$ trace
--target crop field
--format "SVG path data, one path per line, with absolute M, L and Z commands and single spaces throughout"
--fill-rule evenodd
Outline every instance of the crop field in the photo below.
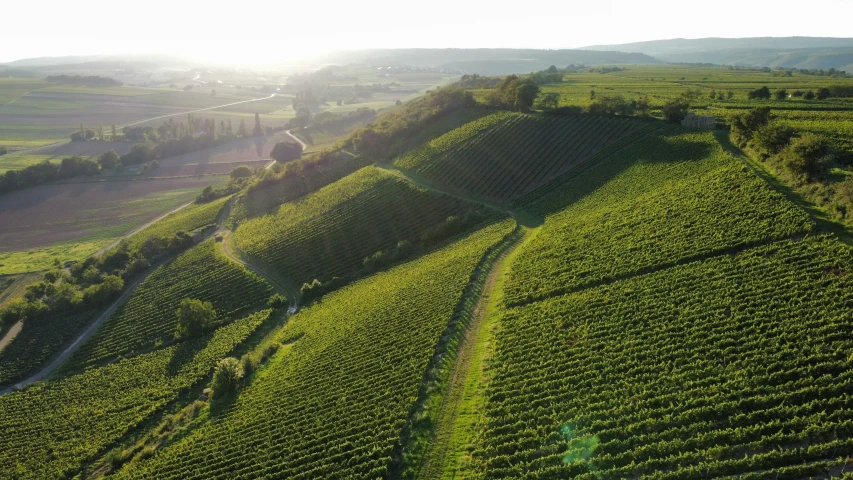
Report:
M 0 275 L 4 275 L 47 270 L 52 267 L 55 259 L 63 263 L 67 261 L 79 261 L 98 251 L 112 242 L 113 238 L 103 238 L 105 239 L 88 240 L 59 244 L 37 249 L 0 253 Z
M 18 478 L 63 478 L 80 469 L 83 462 L 104 449 L 166 405 L 182 391 L 196 384 L 206 377 L 218 360 L 227 355 L 269 317 L 270 311 L 266 310 L 236 321 L 199 338 L 52 382 L 46 385 L 4 395 L 0 399 L 0 426 L 5 434 L 0 437 L 0 468 Z
M 654 114 L 667 100 L 675 98 L 688 90 L 699 91 L 699 97 L 691 101 L 691 106 L 702 114 L 712 115 L 722 120 L 732 111 L 759 106 L 771 107 L 774 114 L 801 130 L 824 134 L 836 140 L 840 147 L 853 151 L 853 102 L 848 98 L 831 98 L 823 100 L 808 100 L 790 97 L 786 100 L 748 100 L 747 93 L 766 85 L 772 92 L 783 88 L 790 94 L 797 90 L 805 91 L 837 85 L 851 85 L 851 79 L 795 74 L 789 77 L 753 70 L 731 70 L 725 67 L 707 67 L 664 65 L 647 66 L 626 66 L 624 71 L 605 73 L 575 73 L 565 75 L 563 83 L 542 86 L 542 93 L 554 92 L 560 94 L 560 106 L 586 106 L 592 101 L 591 92 L 598 96 L 607 95 L 621 95 L 630 100 L 648 97 Z M 725 98 L 710 99 L 711 91 L 726 94 Z M 730 90 L 732 98 L 727 97 Z
M 521 255 L 509 274 L 507 298 L 509 304 L 517 304 L 678 263 L 692 257 L 714 254 L 763 241 L 782 239 L 811 231 L 815 226 L 806 214 L 772 190 L 720 147 L 711 133 L 690 133 L 677 127 L 667 127 L 623 150 L 599 167 L 593 167 L 562 185 L 552 198 L 541 201 L 542 208 L 562 203 L 569 206 L 547 217 L 541 233 Z
M 798 242 L 783 242 L 698 262 L 506 311 L 501 321 L 489 390 L 484 443 L 479 453 L 486 478 L 561 478 L 612 479 L 648 476 L 664 479 L 716 478 L 752 474 L 744 478 L 814 478 L 841 471 L 853 449 L 853 410 L 848 393 L 853 386 L 849 361 L 853 282 L 851 249 L 831 239 L 810 237 Z
M 0 102 L 0 145 L 16 148 L 32 147 L 68 139 L 69 135 L 81 124 L 90 128 L 100 124 L 107 126 L 114 124 L 120 126 L 130 123 L 157 126 L 168 116 L 178 116 L 193 110 L 213 108 L 231 103 L 263 97 L 268 95 L 246 91 L 245 95 L 220 97 L 211 95 L 207 92 L 155 88 L 125 87 L 98 88 L 48 84 L 40 80 L 0 82 L 0 99 L 10 98 L 7 102 Z M 250 121 L 256 111 L 266 115 L 289 105 L 290 99 L 273 97 L 262 101 L 227 106 L 204 112 L 215 112 L 224 119 L 229 116 L 237 121 L 244 115 Z M 279 120 L 275 126 L 284 123 Z
M 50 313 L 40 318 L 23 322 L 21 330 L 0 353 L 0 385 L 5 386 L 13 384 L 39 371 L 65 348 L 98 316 L 98 311 L 89 310 L 70 314 L 66 312 Z
M 119 478 L 379 478 L 387 475 L 394 447 L 411 405 L 416 400 L 423 373 L 475 267 L 488 249 L 512 230 L 513 222 L 505 220 L 474 233 L 434 253 L 356 283 L 326 297 L 321 304 L 305 309 L 290 319 L 281 336 L 294 344 L 273 358 L 264 374 L 253 381 L 224 416 L 201 426 L 148 461 L 119 472 Z
M 394 164 L 456 190 L 470 192 L 501 200 L 510 200 L 526 193 L 584 161 L 633 132 L 646 128 L 646 124 L 635 120 L 606 117 L 576 116 L 567 118 L 542 117 L 504 112 L 493 114 L 458 128 L 395 160 Z
M 219 186 L 227 182 L 226 175 L 129 181 L 104 181 L 43 185 L 5 194 L 0 205 L 0 252 L 21 252 L 76 241 L 102 239 L 119 236 L 177 206 L 190 201 L 207 185 Z
M 157 269 L 140 285 L 126 304 L 122 305 L 68 361 L 68 369 L 90 366 L 111 358 L 131 356 L 143 349 L 150 348 L 174 339 L 177 320 L 176 312 L 182 299 L 188 298 L 211 302 L 216 311 L 218 323 L 227 323 L 249 308 L 265 301 L 272 293 L 271 287 L 261 278 L 225 257 L 218 244 L 211 238 L 182 254 L 174 261 Z
M 367 167 L 296 202 L 284 204 L 274 213 L 246 221 L 235 233 L 236 247 L 250 257 L 259 258 L 298 285 L 318 278 L 322 281 L 352 273 L 360 267 L 364 258 L 377 252 L 393 247 L 405 239 L 417 245 L 422 235 L 451 216 L 461 216 L 474 207 L 465 202 L 424 190 L 375 167 Z
M 128 242 L 131 249 L 139 248 L 149 237 L 172 238 L 179 230 L 188 233 L 209 225 L 215 224 L 218 216 L 230 198 L 224 197 L 204 204 L 192 204 L 170 215 L 130 237 Z

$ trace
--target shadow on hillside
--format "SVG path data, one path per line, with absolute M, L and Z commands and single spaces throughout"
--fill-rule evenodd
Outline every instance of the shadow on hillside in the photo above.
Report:
M 754 173 L 768 184 L 772 189 L 781 194 L 789 201 L 805 211 L 816 223 L 819 231 L 833 234 L 837 239 L 848 245 L 853 246 L 853 236 L 844 225 L 832 219 L 829 215 L 790 186 L 782 181 L 774 175 L 760 162 L 753 160 L 737 146 L 733 144 L 725 132 L 715 132 L 716 139 L 725 150 L 743 159 Z
M 208 333 L 199 338 L 184 341 L 177 344 L 173 354 L 167 366 L 167 374 L 170 376 L 175 376 L 180 374 L 184 367 L 191 363 L 197 354 L 202 351 L 205 347 L 213 338 L 213 333 Z
M 560 176 L 531 192 L 518 202 L 519 206 L 541 218 L 562 210 L 596 191 L 633 166 L 645 164 L 660 164 L 689 161 L 698 161 L 708 157 L 713 151 L 713 145 L 706 142 L 688 140 L 678 137 L 693 130 L 672 126 L 668 126 L 661 130 L 649 133 L 614 152 L 608 152 L 600 157 L 591 159 L 582 165 Z

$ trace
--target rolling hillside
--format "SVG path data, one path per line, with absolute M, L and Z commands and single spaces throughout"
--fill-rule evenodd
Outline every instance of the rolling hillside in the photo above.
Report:
M 722 479 L 849 478 L 853 444 L 853 250 L 790 191 L 774 183 L 727 141 L 726 134 L 624 116 L 526 114 L 460 107 L 421 124 L 416 108 L 407 109 L 389 164 L 374 164 L 346 149 L 258 172 L 238 195 L 180 210 L 128 240 L 136 248 L 150 235 L 167 236 L 217 223 L 217 234 L 149 269 L 133 292 L 47 381 L 0 395 L 0 468 L 12 478 L 233 479 L 499 479 Z M 45 361 L 99 313 L 92 312 L 47 335 L 62 319 L 47 317 L 12 349 L 0 351 L 0 379 L 26 376 L 33 367 L 12 355 Z M 195 337 L 175 339 L 178 304 L 187 297 L 211 302 L 217 313 L 211 325 Z M 589 101 L 589 82 L 565 83 L 571 98 Z M 617 70 L 609 77 L 616 86 L 630 70 Z M 669 85 L 657 102 L 681 91 Z M 285 291 L 290 304 L 270 296 Z
M 460 219 L 480 209 L 476 205 L 422 189 L 405 180 L 375 167 L 365 167 L 359 171 L 294 202 L 285 203 L 269 214 L 245 221 L 235 232 L 235 244 L 238 250 L 251 258 L 257 258 L 297 285 L 317 279 L 322 281 L 357 273 L 367 256 L 395 247 L 399 242 L 406 241 L 416 246 L 444 224 L 456 223 L 449 217 Z

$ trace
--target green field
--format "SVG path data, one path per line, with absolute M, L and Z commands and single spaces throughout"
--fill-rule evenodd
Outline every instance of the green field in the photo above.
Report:
M 283 204 L 275 212 L 246 221 L 235 232 L 235 246 L 249 257 L 260 259 L 298 286 L 316 279 L 324 281 L 358 272 L 365 257 L 393 247 L 403 240 L 418 245 L 428 231 L 446 222 L 450 216 L 460 217 L 476 209 L 474 205 L 448 197 L 428 192 L 375 167 L 367 167 L 343 179 L 295 202 Z
M 68 261 L 80 261 L 113 242 L 113 238 L 79 241 L 26 251 L 0 253 L 0 275 L 5 275 L 46 270 L 53 267 L 55 260 L 59 260 L 63 264 Z
M 827 178 L 795 183 L 775 170 L 775 160 L 790 169 L 800 157 L 760 158 L 751 144 L 739 150 L 728 131 L 691 128 L 661 121 L 663 104 L 691 90 L 690 109 L 722 119 L 755 106 L 770 106 L 777 122 L 828 136 L 838 150 L 853 147 L 853 100 L 747 100 L 747 92 L 766 84 L 771 90 L 814 90 L 850 79 L 683 65 L 628 66 L 609 73 L 565 73 L 562 82 L 540 85 L 543 93 L 558 93 L 560 107 L 585 107 L 607 95 L 649 99 L 651 116 L 600 115 L 579 109 L 522 113 L 480 87 L 468 91 L 491 105 L 473 105 L 464 89 L 444 89 L 384 112 L 337 150 L 257 170 L 242 191 L 207 203 L 186 205 L 132 236 L 103 263 L 155 247 L 156 240 L 217 225 L 215 237 L 155 258 L 142 274 L 119 272 L 138 286 L 45 381 L 0 396 L 0 467 L 10 478 L 271 479 L 709 479 L 849 479 L 853 455 L 853 233 L 813 199 L 841 188 L 853 171 L 840 152 L 814 147 L 816 162 L 832 162 Z M 11 193 L 0 207 L 0 274 L 46 268 L 55 259 L 81 258 L 132 228 L 191 199 L 211 177 L 47 185 Z M 251 119 L 255 108 L 263 109 L 262 123 L 287 120 L 298 81 L 317 86 L 326 108 L 335 109 L 335 96 L 366 90 L 362 104 L 386 105 L 449 80 L 441 73 L 346 67 L 294 78 L 275 98 L 216 112 L 216 118 Z M 0 386 L 26 378 L 67 347 L 103 310 L 90 307 L 72 315 L 24 313 L 23 330 L 0 353 Z M 97 112 L 105 100 L 154 108 L 209 104 L 211 84 L 185 92 L 178 89 L 46 87 L 5 107 L 20 112 Z M 187 338 L 176 338 L 179 305 L 187 298 L 208 301 L 216 311 L 206 329 Z M 204 391 L 228 370 L 217 361 L 234 356 L 233 390 Z M 346 137 L 342 131 L 308 131 L 315 150 Z M 248 98 L 254 93 L 225 84 L 218 100 Z M 23 282 L 0 280 L 0 303 L 7 288 L 20 297 Z M 0 84 L 10 98 L 27 91 L 27 82 Z M 53 299 L 32 291 L 30 307 Z M 46 247 L 29 252 L 16 246 L 37 242 Z M 270 297 L 285 292 L 288 303 Z
M 226 258 L 222 252 L 218 243 L 210 239 L 185 252 L 173 261 L 159 268 L 144 280 L 124 306 L 115 312 L 93 336 L 75 354 L 65 366 L 69 370 L 87 367 L 117 357 L 128 357 L 172 341 L 175 336 L 177 321 L 176 311 L 182 299 L 188 298 L 211 302 L 217 314 L 216 324 L 227 323 L 255 305 L 262 304 L 272 293 L 271 287 L 262 279 Z

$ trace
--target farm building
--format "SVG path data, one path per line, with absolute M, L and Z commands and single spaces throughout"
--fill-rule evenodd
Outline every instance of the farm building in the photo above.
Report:
M 697 115 L 692 112 L 688 112 L 684 118 L 681 123 L 684 126 L 700 128 L 707 129 L 712 129 L 716 127 L 716 119 L 712 116 L 705 116 Z

